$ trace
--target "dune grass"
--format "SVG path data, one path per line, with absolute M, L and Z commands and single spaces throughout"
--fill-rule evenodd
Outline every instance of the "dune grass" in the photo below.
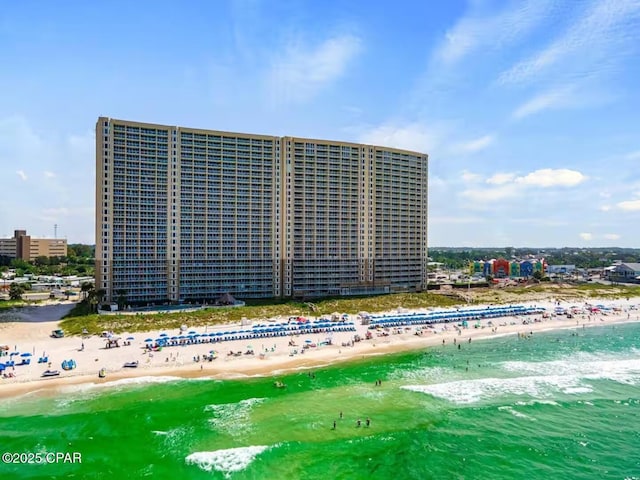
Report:
M 462 303 L 459 299 L 452 298 L 443 295 L 425 292 L 412 294 L 394 294 L 369 297 L 347 298 L 333 298 L 318 300 L 312 304 L 294 301 L 256 302 L 257 304 L 242 307 L 210 308 L 193 312 L 165 312 L 153 314 L 127 315 L 99 315 L 95 314 L 67 316 L 60 324 L 67 334 L 80 334 L 85 328 L 91 335 L 107 330 L 117 332 L 132 332 L 162 329 L 176 329 L 185 324 L 192 327 L 238 322 L 243 318 L 254 319 L 264 319 L 278 317 L 286 319 L 291 316 L 315 316 L 330 315 L 335 312 L 342 313 L 375 312 L 395 309 L 399 307 L 409 308 L 450 306 Z
M 289 300 L 255 301 L 243 307 L 211 308 L 193 312 L 166 312 L 154 314 L 126 315 L 103 315 L 91 314 L 78 316 L 78 312 L 72 313 L 62 321 L 61 327 L 68 334 L 80 334 L 84 328 L 92 335 L 107 330 L 118 332 L 134 332 L 165 329 L 176 329 L 185 324 L 189 327 L 208 326 L 233 322 L 239 322 L 242 318 L 253 319 L 264 319 L 278 317 L 285 319 L 291 316 L 330 316 L 333 312 L 355 314 L 362 311 L 373 313 L 392 310 L 402 307 L 408 309 L 436 307 L 444 307 L 467 304 L 490 303 L 495 304 L 554 298 L 566 300 L 586 301 L 593 298 L 602 298 L 613 299 L 640 296 L 640 286 L 585 284 L 578 285 L 558 284 L 539 284 L 530 287 L 478 288 L 468 291 L 405 293 L 363 297 L 347 297 L 318 299 L 312 304 Z

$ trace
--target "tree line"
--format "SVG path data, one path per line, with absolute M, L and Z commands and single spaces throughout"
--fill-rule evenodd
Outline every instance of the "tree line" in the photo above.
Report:
M 594 248 L 590 249 L 566 248 L 543 249 L 506 247 L 493 249 L 473 248 L 469 249 L 453 248 L 437 248 L 429 249 L 429 256 L 432 261 L 442 263 L 453 269 L 463 269 L 468 267 L 470 262 L 503 258 L 510 260 L 515 259 L 525 259 L 530 257 L 543 258 L 548 265 L 574 265 L 578 268 L 602 268 L 610 265 L 616 261 L 620 261 L 624 263 L 640 263 L 640 249 L 608 248 Z
M 6 256 L 0 256 L 0 271 L 6 271 L 9 269 L 16 269 L 16 276 L 22 276 L 26 274 L 41 275 L 55 275 L 68 276 L 72 275 L 85 276 L 93 276 L 95 269 L 95 250 L 94 246 L 81 244 L 70 244 L 67 248 L 67 255 L 50 257 L 44 256 L 40 256 L 32 261 L 27 261 Z

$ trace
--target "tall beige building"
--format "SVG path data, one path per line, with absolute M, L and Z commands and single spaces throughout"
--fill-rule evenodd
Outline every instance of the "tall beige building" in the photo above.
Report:
M 427 154 L 342 142 L 221 132 L 117 120 L 100 117 L 96 129 L 96 283 L 110 301 L 123 293 L 129 302 L 211 300 L 226 292 L 241 298 L 344 295 L 421 289 L 426 282 L 427 240 Z
M 67 255 L 67 239 L 35 238 L 27 234 L 26 230 L 15 230 L 13 238 L 8 238 L 0 239 L 0 256 L 21 259 L 27 261 L 32 261 L 41 256 L 50 257 L 62 257 Z

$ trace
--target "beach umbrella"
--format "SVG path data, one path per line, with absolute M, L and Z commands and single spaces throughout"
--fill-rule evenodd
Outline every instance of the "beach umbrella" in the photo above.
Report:
M 20 353 L 17 351 L 13 352 L 12 353 L 11 351 L 10 356 L 18 355 Z
M 191 335 L 192 334 L 196 334 L 196 331 L 190 331 L 187 333 Z
M 168 337 L 168 334 L 166 333 L 162 333 L 158 336 L 161 337 Z
M 4 363 L 0 363 L 0 371 L 6 369 L 6 365 Z
M 153 342 L 153 339 L 149 338 L 145 340 L 146 343 Z
M 177 340 L 179 338 L 176 336 L 174 336 L 169 339 L 173 340 Z
M 132 336 L 129 337 L 128 336 L 126 340 L 129 341 L 136 339 Z
M 22 352 L 21 357 L 27 357 L 32 356 L 32 354 L 27 352 L 23 353 Z
M 306 342 L 304 343 L 309 343 L 307 344 L 313 343 L 312 340 L 308 339 L 304 341 Z

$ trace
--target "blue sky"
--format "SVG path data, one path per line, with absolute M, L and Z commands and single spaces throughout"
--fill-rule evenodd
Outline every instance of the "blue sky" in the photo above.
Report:
M 430 246 L 640 246 L 640 0 L 539 0 L 501 1 L 479 0 L 436 2 L 305 1 L 63 2 L 3 2 L 0 19 L 0 236 L 10 236 L 14 228 L 25 228 L 35 236 L 53 236 L 54 227 L 71 242 L 94 243 L 93 217 L 95 153 L 93 129 L 98 116 L 222 130 L 366 142 L 427 152 L 430 156 Z

